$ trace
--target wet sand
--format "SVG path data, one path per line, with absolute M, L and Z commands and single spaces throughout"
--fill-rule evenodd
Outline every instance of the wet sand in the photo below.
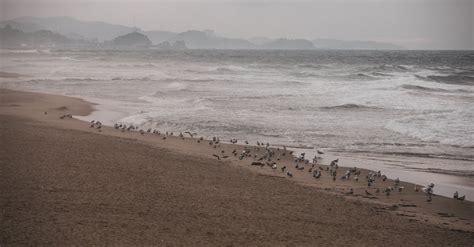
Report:
M 413 184 L 402 182 L 403 192 L 393 191 L 390 196 L 375 192 L 376 188 L 383 189 L 394 184 L 391 180 L 383 182 L 379 179 L 369 189 L 363 178 L 368 171 L 363 170 L 359 181 L 332 180 L 326 170 L 317 181 L 308 173 L 309 165 L 303 171 L 295 170 L 292 155 L 281 156 L 277 163 L 279 168 L 286 165 L 294 175 L 291 179 L 278 169 L 251 166 L 252 158 L 239 159 L 231 154 L 232 149 L 242 152 L 244 145 L 221 144 L 215 148 L 206 141 L 198 143 L 196 138 L 163 137 L 152 133 L 122 132 L 109 127 L 102 128 L 100 132 L 88 123 L 71 118 L 58 119 L 63 114 L 88 115 L 94 107 L 81 99 L 35 93 L 0 90 L 1 145 L 0 164 L 1 245 L 145 245 L 295 245 L 448 246 L 471 246 L 474 242 L 474 203 L 436 196 L 429 203 L 421 192 L 415 192 Z M 263 147 L 247 146 L 255 153 L 263 153 Z M 212 154 L 231 156 L 218 161 Z M 324 159 L 319 167 L 325 170 L 328 160 Z M 352 187 L 354 194 L 346 194 Z M 340 175 L 346 169 L 339 167 Z M 371 196 L 365 195 L 365 190 L 371 192 Z M 274 150 L 281 155 L 283 150 Z

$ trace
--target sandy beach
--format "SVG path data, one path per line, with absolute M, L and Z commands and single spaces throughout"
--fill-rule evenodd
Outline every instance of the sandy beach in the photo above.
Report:
M 296 169 L 293 156 L 281 149 L 273 149 L 277 169 L 250 165 L 263 156 L 265 146 L 245 145 L 242 139 L 236 144 L 209 144 L 208 140 L 198 141 L 199 133 L 193 138 L 179 138 L 178 132 L 163 139 L 164 134 L 143 133 L 117 130 L 112 127 L 91 128 L 90 123 L 67 117 L 60 119 L 63 115 L 86 116 L 94 110 L 93 105 L 81 99 L 62 96 L 1 89 L 0 94 L 0 140 L 0 192 L 1 218 L 0 245 L 166 245 L 207 246 L 211 245 L 264 246 L 326 246 L 330 245 L 375 246 L 472 246 L 474 242 L 474 203 L 435 195 L 429 203 L 420 185 L 403 182 L 387 196 L 383 191 L 389 187 L 394 187 L 394 180 L 377 178 L 375 183 L 368 187 L 365 178 L 369 171 L 360 169 L 359 180 L 340 180 L 347 168 L 339 167 L 336 182 L 332 178 L 326 168 L 332 160 L 322 158 L 313 169 L 321 169 L 321 177 L 315 180 L 308 171 L 313 164 L 297 163 L 303 170 Z M 241 159 L 233 154 L 233 149 L 240 155 L 245 148 L 258 155 Z M 285 165 L 292 177 L 281 171 Z

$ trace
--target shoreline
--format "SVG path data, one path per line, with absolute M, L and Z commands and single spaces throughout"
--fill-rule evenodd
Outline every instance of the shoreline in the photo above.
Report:
M 417 227 L 433 227 L 440 224 L 439 231 L 455 231 L 465 234 L 466 240 L 474 239 L 474 203 L 467 201 L 458 201 L 442 196 L 434 196 L 433 201 L 428 203 L 422 192 L 414 192 L 413 184 L 401 181 L 399 185 L 405 187 L 402 192 L 393 191 L 390 196 L 375 192 L 376 187 L 382 189 L 388 186 L 393 186 L 393 179 L 383 182 L 378 179 L 372 187 L 368 188 L 364 178 L 368 171 L 362 168 L 359 181 L 350 180 L 342 181 L 338 177 L 337 181 L 333 181 L 324 169 L 327 164 L 315 166 L 323 168 L 322 177 L 317 180 L 311 177 L 307 170 L 312 166 L 301 164 L 305 167 L 303 171 L 299 171 L 294 168 L 294 162 L 290 155 L 278 156 L 282 159 L 277 161 L 278 169 L 274 170 L 267 167 L 256 167 L 249 164 L 258 160 L 250 157 L 241 160 L 231 155 L 231 149 L 237 149 L 239 154 L 245 147 L 260 155 L 264 148 L 250 145 L 230 144 L 222 144 L 218 146 L 209 145 L 207 140 L 197 144 L 197 138 L 180 138 L 176 136 L 168 136 L 164 140 L 162 135 L 147 133 L 141 134 L 137 132 L 122 132 L 111 127 L 105 126 L 99 130 L 89 127 L 90 123 L 74 119 L 58 119 L 62 114 L 85 115 L 90 114 L 93 110 L 93 105 L 81 99 L 55 95 L 7 90 L 1 89 L 2 96 L 0 109 L 2 115 L 30 120 L 10 120 L 18 123 L 34 121 L 27 126 L 52 128 L 63 131 L 69 131 L 73 136 L 79 133 L 89 136 L 85 145 L 92 145 L 95 139 L 107 138 L 118 146 L 122 142 L 131 143 L 155 150 L 165 156 L 176 156 L 186 160 L 183 165 L 191 163 L 195 161 L 199 163 L 212 163 L 211 168 L 220 167 L 226 171 L 221 174 L 230 174 L 237 173 L 235 180 L 247 179 L 238 174 L 253 174 L 257 177 L 251 179 L 262 186 L 263 180 L 269 181 L 278 187 L 284 184 L 298 190 L 308 190 L 325 199 L 332 202 L 334 207 L 348 207 L 347 210 L 360 204 L 364 207 L 371 207 L 383 211 L 382 215 L 372 214 L 374 220 L 389 216 L 404 221 L 407 227 L 415 223 Z M 106 163 L 108 158 L 116 153 L 112 145 L 109 152 L 95 158 Z M 284 164 L 294 176 L 289 178 L 279 170 Z M 213 155 L 229 154 L 229 158 L 217 160 Z M 152 168 L 151 172 L 175 172 L 169 166 L 166 170 L 156 171 Z M 217 193 L 220 187 L 218 183 L 213 186 L 213 193 Z M 324 208 L 313 208 L 320 216 Z M 345 168 L 340 166 L 338 174 L 344 174 Z M 297 203 L 289 208 L 299 208 L 303 205 Z M 302 195 L 299 200 L 309 200 L 308 196 Z M 273 149 L 275 153 L 281 155 L 283 150 Z M 369 190 L 372 196 L 365 195 L 363 190 Z M 214 174 L 208 178 L 219 179 L 218 175 Z M 224 185 L 227 180 L 218 180 Z M 176 158 L 173 162 L 182 163 Z M 348 217 L 353 213 L 349 213 L 343 217 Z M 260 190 L 255 191 L 245 193 L 256 193 Z M 192 174 L 200 172 L 192 170 Z M 353 193 L 347 194 L 351 188 Z M 131 170 L 131 175 L 137 171 Z M 415 242 L 424 245 L 428 243 Z M 348 219 L 342 218 L 342 222 Z M 76 141 L 81 143 L 80 138 Z
M 452 197 L 453 191 L 457 190 L 462 195 L 466 195 L 466 200 L 474 202 L 474 180 L 468 179 L 472 176 L 462 176 L 454 174 L 442 173 L 436 173 L 420 170 L 413 170 L 405 169 L 391 165 L 387 166 L 379 166 L 385 160 L 390 160 L 389 163 L 398 162 L 402 162 L 406 159 L 410 160 L 414 157 L 397 156 L 397 155 L 392 156 L 375 154 L 372 157 L 376 156 L 375 161 L 371 161 L 371 155 L 366 155 L 361 157 L 356 154 L 344 152 L 326 152 L 323 159 L 323 165 L 329 165 L 329 161 L 344 157 L 344 162 L 340 167 L 347 169 L 354 167 L 360 168 L 366 170 L 375 172 L 380 170 L 392 181 L 398 177 L 401 181 L 416 185 L 421 188 L 434 181 L 438 181 L 440 177 L 445 183 L 452 178 L 461 178 L 467 183 L 455 184 L 449 182 L 441 187 L 441 193 L 439 193 L 439 186 L 436 187 L 434 194 L 448 198 Z M 105 116 L 106 121 L 100 120 L 104 126 L 112 129 L 114 122 L 110 117 L 120 115 L 120 112 L 107 109 L 99 109 L 97 108 L 105 106 L 94 101 L 94 99 L 84 98 L 80 96 L 70 96 L 66 95 L 52 94 L 45 92 L 37 92 L 31 91 L 33 93 L 57 96 L 77 99 L 90 105 L 90 109 L 86 111 L 82 111 L 80 115 L 74 115 L 73 118 L 83 122 L 87 123 L 94 119 L 100 119 L 104 118 L 103 112 L 107 113 Z M 316 149 L 312 148 L 298 147 L 288 147 L 288 150 L 295 152 L 293 155 L 294 159 L 299 153 L 306 153 L 308 159 L 317 155 Z M 436 160 L 439 162 L 445 161 L 445 159 L 437 158 L 425 158 L 431 161 Z M 251 146 L 255 147 L 255 144 L 244 145 L 241 140 L 239 145 L 244 146 Z M 279 145 L 270 147 L 274 148 L 282 148 L 283 146 Z M 204 136 L 205 141 L 213 137 L 208 136 Z M 228 141 L 220 141 L 225 144 L 230 145 Z M 419 176 L 412 176 L 413 172 L 419 174 Z M 3 90 L 17 91 L 17 90 L 5 89 Z M 30 91 L 20 91 L 18 92 L 31 92 Z M 415 160 L 409 162 L 418 162 Z
M 406 163 L 415 163 L 419 162 L 428 163 L 433 162 L 443 164 L 447 162 L 470 163 L 470 161 L 445 159 L 436 157 L 419 157 L 370 153 L 362 154 L 346 152 L 337 152 L 329 151 L 325 153 L 326 158 L 324 164 L 328 165 L 330 161 L 340 157 L 345 157 L 342 166 L 348 168 L 353 166 L 374 171 L 382 170 L 389 178 L 394 179 L 398 178 L 403 181 L 409 182 L 421 186 L 425 186 L 432 182 L 436 185 L 435 194 L 451 198 L 454 192 L 457 191 L 461 194 L 466 196 L 466 200 L 474 201 L 474 181 L 471 174 L 465 175 L 443 172 L 432 172 L 427 170 L 417 169 L 411 169 L 402 165 Z M 112 109 L 107 105 L 102 103 L 96 99 L 78 96 L 72 96 L 83 99 L 94 104 L 94 110 L 85 116 L 73 116 L 82 121 L 88 122 L 95 119 L 101 119 L 102 124 L 112 127 L 115 119 L 128 116 L 124 112 L 120 112 L 116 109 Z M 288 150 L 296 151 L 295 155 L 301 153 L 306 153 L 308 158 L 317 155 L 316 149 L 303 147 L 291 147 L 287 146 Z M 275 148 L 282 148 L 284 144 L 279 144 Z M 212 138 L 210 135 L 204 138 Z M 459 184 L 459 180 L 464 182 Z

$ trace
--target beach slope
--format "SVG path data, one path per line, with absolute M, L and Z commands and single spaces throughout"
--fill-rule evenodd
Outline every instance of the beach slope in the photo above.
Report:
M 469 230 L 455 230 L 407 217 L 399 216 L 377 204 L 348 199 L 333 193 L 325 193 L 315 187 L 301 185 L 283 177 L 260 173 L 199 154 L 201 149 L 189 151 L 192 147 L 184 145 L 182 152 L 172 139 L 167 145 L 154 145 L 142 140 L 91 132 L 86 123 L 72 119 L 66 121 L 57 119 L 64 111 L 75 115 L 87 115 L 93 107 L 80 99 L 15 91 L 1 90 L 0 113 L 0 136 L 1 140 L 0 159 L 0 245 L 186 245 L 191 246 L 222 245 L 298 245 L 315 246 L 340 245 L 363 246 L 473 246 L 474 232 Z

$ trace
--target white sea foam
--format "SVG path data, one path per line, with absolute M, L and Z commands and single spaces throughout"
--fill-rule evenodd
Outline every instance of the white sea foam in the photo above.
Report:
M 444 144 L 470 148 L 474 148 L 474 126 L 471 121 L 474 119 L 474 108 L 467 109 L 463 109 L 446 112 L 430 112 L 412 116 L 408 116 L 403 118 L 390 121 L 386 126 L 389 129 L 400 133 L 406 135 L 420 139 L 427 142 L 438 142 Z

